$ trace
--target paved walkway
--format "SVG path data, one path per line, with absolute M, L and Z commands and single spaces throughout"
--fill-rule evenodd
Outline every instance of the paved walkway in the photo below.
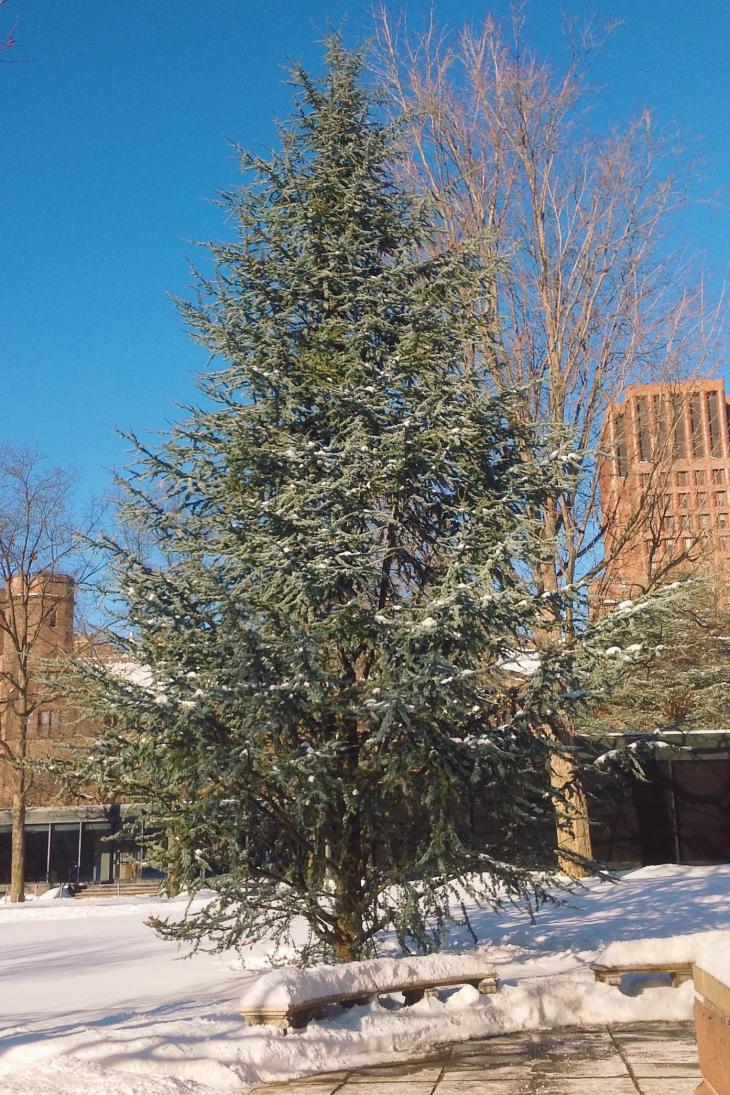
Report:
M 322 1075 L 288 1083 L 260 1085 L 253 1090 L 261 1095 L 638 1095 L 693 1095 L 700 1078 L 692 1023 L 650 1023 L 588 1030 L 567 1029 L 548 1032 L 531 1032 L 471 1041 L 438 1048 L 429 1057 L 417 1061 Z

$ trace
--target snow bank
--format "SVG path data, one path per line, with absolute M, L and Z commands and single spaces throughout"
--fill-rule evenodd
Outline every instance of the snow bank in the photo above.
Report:
M 486 956 L 477 950 L 466 954 L 436 954 L 395 959 L 385 958 L 350 963 L 341 966 L 323 965 L 304 970 L 288 966 L 273 971 L 262 976 L 247 989 L 241 1000 L 242 1010 L 261 1007 L 286 1009 L 309 1000 L 320 999 L 344 993 L 370 993 L 383 992 L 395 985 L 412 985 L 441 978 L 447 980 L 458 977 L 476 979 L 494 972 Z
M 71 890 L 67 884 L 62 884 L 50 888 L 37 896 L 34 900 L 40 904 L 72 897 Z
M 716 979 L 730 986 L 730 933 L 723 933 L 723 938 L 711 946 L 703 947 L 698 956 L 696 964 Z
M 0 904 L 10 906 L 14 909 L 19 909 L 23 910 L 28 903 L 33 902 L 44 904 L 50 901 L 54 901 L 72 896 L 70 888 L 67 884 L 56 885 L 46 890 L 41 893 L 35 894 L 26 891 L 24 903 L 15 903 L 11 902 L 9 893 L 4 894 L 0 899 Z
M 674 963 L 680 964 L 693 963 L 706 954 L 711 954 L 718 948 L 730 947 L 730 931 L 711 931 L 656 938 L 645 938 L 626 941 L 615 941 L 599 953 L 595 961 L 598 965 L 609 966 L 656 965 Z
M 543 907 L 532 922 L 517 909 L 479 910 L 463 894 L 478 941 L 477 950 L 467 927 L 455 928 L 448 945 L 456 952 L 433 957 L 482 961 L 495 970 L 503 987 L 487 998 L 466 987 L 402 1008 L 394 998 L 333 1014 L 285 1036 L 271 1027 L 246 1026 L 239 1013 L 241 997 L 271 973 L 252 972 L 251 966 L 275 957 L 268 943 L 221 955 L 197 954 L 182 962 L 176 944 L 157 938 L 144 922 L 150 914 L 181 916 L 187 899 L 127 899 L 33 902 L 28 907 L 0 905 L 0 981 L 3 986 L 0 1050 L 0 1089 L 4 1095 L 94 1095 L 112 1091 L 132 1095 L 210 1095 L 246 1091 L 250 1085 L 410 1058 L 428 1052 L 434 1044 L 533 1029 L 691 1018 L 693 986 L 649 987 L 635 996 L 595 980 L 589 964 L 614 941 L 641 942 L 641 953 L 671 933 L 706 934 L 717 954 L 716 933 L 730 933 L 730 865 L 699 867 L 664 865 L 629 872 L 617 883 L 590 879 L 562 905 Z M 397 954 L 397 940 L 383 939 L 385 953 Z M 297 940 L 307 941 L 306 925 L 300 925 Z M 456 896 L 455 912 L 459 915 L 461 894 Z

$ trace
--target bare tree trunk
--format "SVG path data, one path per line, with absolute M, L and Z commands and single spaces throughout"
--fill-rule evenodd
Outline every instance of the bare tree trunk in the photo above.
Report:
M 560 745 L 569 750 L 575 747 L 575 737 L 567 728 L 563 726 L 559 738 L 551 733 L 556 747 L 550 758 L 550 778 L 556 822 L 556 839 L 559 869 L 570 877 L 577 878 L 587 877 L 591 873 L 581 862 L 593 860 L 593 853 L 588 810 L 588 800 L 583 785 L 583 775 L 580 764 L 570 751 L 560 751 Z M 555 544 L 558 535 L 557 520 L 559 499 L 551 496 L 545 505 L 543 531 L 546 543 L 551 546 Z M 557 592 L 559 584 L 554 561 L 550 560 L 539 569 L 539 584 L 543 591 Z M 537 645 L 549 646 L 555 640 L 554 631 L 556 626 L 562 629 L 560 621 L 545 619 L 545 628 L 538 631 L 535 637 Z
M 556 826 L 559 869 L 570 877 L 577 878 L 587 877 L 591 872 L 582 865 L 580 859 L 590 860 L 592 856 L 592 846 L 589 821 L 587 797 L 583 788 L 579 767 L 571 755 L 563 753 L 552 753 L 550 769 L 551 785 L 555 794 Z
M 16 783 L 13 796 L 12 809 L 12 855 L 10 899 L 13 903 L 25 901 L 26 838 L 25 833 L 26 799 L 26 773 L 22 767 L 16 773 Z

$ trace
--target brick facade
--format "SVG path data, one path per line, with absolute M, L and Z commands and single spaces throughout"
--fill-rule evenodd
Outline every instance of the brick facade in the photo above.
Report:
M 707 569 L 720 578 L 730 570 L 730 452 L 729 403 L 721 380 L 629 386 L 622 403 L 611 406 L 606 414 L 599 479 L 605 527 L 604 544 L 608 565 L 603 598 L 608 601 L 633 596 L 678 565 Z
M 52 687 L 43 684 L 41 677 L 41 662 L 46 673 L 49 665 L 57 663 L 60 671 L 64 661 L 73 654 L 77 641 L 74 631 L 75 589 L 73 579 L 64 575 L 38 574 L 25 590 L 13 583 L 0 594 L 0 610 L 6 614 L 15 613 L 15 630 L 26 629 L 31 637 L 30 674 L 37 707 L 27 719 L 27 756 L 31 758 L 50 755 L 58 743 L 74 739 L 79 733 L 78 717 L 70 711 L 64 699 L 54 695 Z M 0 733 L 12 751 L 19 735 L 19 719 L 10 693 L 17 660 L 17 655 L 7 634 L 0 631 L 0 665 L 2 672 L 0 683 Z M 33 773 L 27 804 L 38 805 L 61 801 L 58 791 L 44 773 Z M 13 791 L 13 770 L 7 757 L 0 755 L 0 807 L 11 806 Z

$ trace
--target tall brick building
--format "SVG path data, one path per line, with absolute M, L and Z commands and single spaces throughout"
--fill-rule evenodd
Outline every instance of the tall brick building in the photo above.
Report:
M 629 386 L 622 403 L 611 406 L 606 416 L 603 443 L 604 455 L 600 469 L 600 487 L 605 526 L 605 552 L 609 562 L 603 596 L 610 600 L 635 595 L 677 562 L 708 570 L 720 578 L 730 570 L 730 451 L 729 402 L 721 380 Z
M 610 407 L 605 420 L 599 476 L 607 567 L 606 579 L 591 591 L 593 612 L 642 592 L 652 583 L 672 580 L 686 572 L 707 572 L 718 581 L 721 598 L 728 602 L 730 570 L 730 405 L 721 380 L 667 384 L 631 385 L 621 402 Z M 663 751 L 643 762 L 644 780 L 627 775 L 617 784 L 607 788 L 595 800 L 594 838 L 597 854 L 616 864 L 676 862 L 704 863 L 727 862 L 730 855 L 730 730 L 721 727 L 687 737 L 677 730 L 664 735 Z M 624 741 L 640 740 L 625 734 Z
M 28 883 L 52 883 L 75 879 L 88 882 L 108 882 L 138 874 L 142 850 L 128 842 L 108 840 L 120 829 L 123 806 L 76 803 L 41 770 L 31 773 L 26 816 L 26 878 Z M 0 593 L 0 612 L 16 614 L 15 629 L 31 633 L 30 674 L 34 708 L 26 720 L 27 756 L 32 759 L 51 755 L 64 743 L 86 736 L 89 729 L 67 703 L 42 681 L 50 665 L 62 674 L 64 662 L 82 647 L 89 649 L 89 639 L 77 635 L 74 627 L 75 585 L 67 575 L 40 573 L 22 590 L 12 584 Z M 19 719 L 11 692 L 18 657 L 7 634 L 0 630 L 0 735 L 11 753 L 18 751 Z M 11 854 L 11 812 L 15 774 L 8 756 L 0 749 L 0 888 L 9 882 Z
M 19 638 L 26 636 L 31 649 L 29 671 L 34 709 L 26 719 L 27 753 L 29 758 L 47 755 L 54 742 L 68 737 L 73 728 L 62 701 L 54 697 L 51 690 L 43 690 L 38 669 L 41 662 L 60 662 L 73 654 L 75 640 L 74 631 L 74 582 L 69 576 L 39 574 L 30 581 L 27 590 L 21 590 L 21 579 L 15 579 L 0 594 L 0 609 L 7 618 L 13 618 L 10 625 Z M 20 729 L 17 705 L 13 700 L 14 681 L 18 672 L 18 656 L 6 631 L 0 629 L 0 735 L 11 751 L 16 753 Z M 0 807 L 11 806 L 13 794 L 13 769 L 4 756 L 0 768 Z M 45 799 L 48 794 L 47 782 L 39 774 L 31 779 L 29 803 Z

